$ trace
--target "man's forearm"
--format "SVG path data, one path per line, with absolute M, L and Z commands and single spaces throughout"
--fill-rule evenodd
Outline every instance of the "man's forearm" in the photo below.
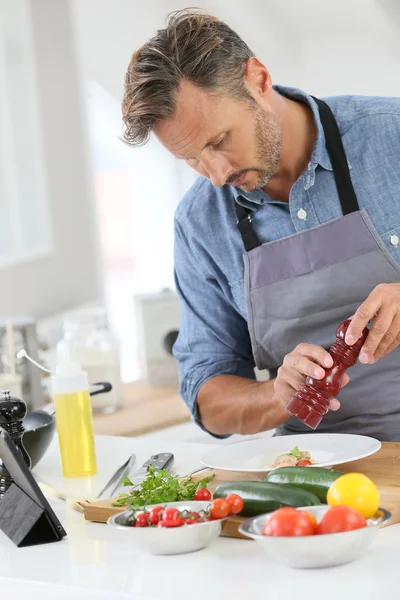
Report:
M 203 384 L 198 393 L 197 402 L 201 420 L 206 429 L 213 433 L 221 435 L 234 433 L 245 434 L 252 434 L 274 428 L 285 422 L 290 416 L 286 411 L 283 404 L 274 393 L 273 380 L 259 382 L 234 375 L 221 375 L 212 378 Z

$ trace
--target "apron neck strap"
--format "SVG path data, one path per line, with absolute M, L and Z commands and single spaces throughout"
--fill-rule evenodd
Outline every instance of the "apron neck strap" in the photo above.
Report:
M 236 212 L 237 216 L 237 226 L 241 235 L 246 251 L 246 253 L 261 245 L 261 243 L 257 235 L 252 226 L 252 211 L 249 209 L 247 209 L 240 205 L 235 201 Z
M 313 97 L 318 106 L 322 125 L 324 130 L 326 146 L 332 165 L 336 184 L 342 209 L 343 216 L 359 210 L 358 202 L 351 180 L 350 173 L 339 129 L 335 118 L 329 106 L 323 101 Z
M 324 130 L 326 146 L 332 165 L 335 180 L 343 215 L 346 215 L 359 210 L 358 201 L 352 183 L 349 169 L 339 129 L 335 118 L 329 106 L 323 101 L 312 96 L 317 104 L 319 110 L 321 122 Z M 261 245 L 260 241 L 252 226 L 252 211 L 243 207 L 235 201 L 235 205 L 237 217 L 237 225 L 247 252 Z

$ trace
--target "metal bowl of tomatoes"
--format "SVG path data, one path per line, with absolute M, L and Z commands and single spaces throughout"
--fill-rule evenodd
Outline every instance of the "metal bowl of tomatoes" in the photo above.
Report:
M 294 568 L 316 568 L 331 567 L 351 562 L 363 555 L 374 539 L 379 528 L 390 520 L 392 515 L 389 511 L 379 508 L 373 517 L 366 519 L 354 510 L 344 506 L 332 507 L 325 505 L 320 505 L 294 509 L 290 507 L 282 508 L 272 512 L 254 517 L 241 524 L 239 528 L 240 533 L 256 541 L 272 561 Z
M 149 553 L 162 555 L 188 553 L 202 549 L 208 546 L 220 535 L 224 518 L 213 516 L 210 511 L 210 501 L 192 501 L 171 502 L 158 505 L 149 505 L 145 509 L 127 510 L 112 516 L 107 521 L 108 525 L 123 531 L 129 536 L 129 541 L 141 550 Z

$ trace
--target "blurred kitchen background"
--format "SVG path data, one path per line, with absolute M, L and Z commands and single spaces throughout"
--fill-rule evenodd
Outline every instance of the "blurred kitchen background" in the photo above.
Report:
M 93 397 L 97 432 L 134 435 L 190 419 L 178 392 L 178 371 L 170 350 L 179 328 L 179 308 L 173 281 L 173 211 L 195 176 L 186 165 L 173 159 L 154 139 L 142 149 L 132 150 L 121 142 L 122 125 L 120 107 L 125 72 L 132 52 L 164 25 L 168 12 L 187 6 L 174 0 L 0 0 L 0 388 L 14 383 L 33 409 L 49 401 L 49 377 L 25 360 L 12 358 L 21 347 L 48 369 L 54 369 L 57 350 L 69 349 L 89 373 L 90 382 L 109 380 L 114 384 L 114 394 Z M 315 95 L 356 94 L 400 96 L 400 0 L 217 0 L 197 3 L 235 28 L 270 70 L 274 82 L 302 88 Z

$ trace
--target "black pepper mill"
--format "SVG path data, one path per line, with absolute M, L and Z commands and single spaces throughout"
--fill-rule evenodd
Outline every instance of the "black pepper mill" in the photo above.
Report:
M 23 421 L 26 415 L 27 409 L 26 403 L 21 399 L 11 396 L 9 390 L 2 390 L 0 401 L 0 427 L 7 431 L 13 440 L 18 450 L 22 456 L 29 469 L 31 468 L 31 460 L 22 442 L 22 436 L 24 432 Z M 0 480 L 0 501 L 14 481 L 0 459 L 0 469 L 1 473 Z

